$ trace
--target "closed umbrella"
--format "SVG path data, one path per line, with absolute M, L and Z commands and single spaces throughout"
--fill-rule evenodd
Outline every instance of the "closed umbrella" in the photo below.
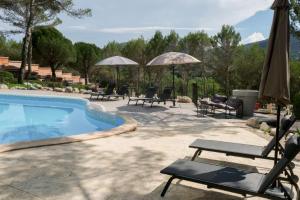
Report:
M 173 78 L 173 101 L 173 105 L 175 108 L 175 102 L 176 98 L 175 91 L 175 66 L 177 65 L 188 64 L 199 63 L 200 61 L 192 56 L 184 53 L 176 52 L 167 52 L 169 53 L 165 53 L 155 58 L 146 65 L 149 66 L 172 66 Z
M 120 56 L 114 56 L 105 59 L 97 63 L 96 62 L 96 66 L 112 66 L 116 67 L 117 73 L 117 86 L 119 89 L 119 70 L 121 66 L 135 66 L 139 65 L 138 63 L 134 61 L 124 57 Z
M 278 160 L 278 151 L 279 141 L 278 137 L 279 133 L 280 117 L 280 111 L 282 106 L 287 105 L 290 101 L 290 81 L 289 58 L 289 39 L 290 35 L 289 28 L 289 0 L 275 0 L 272 6 L 274 13 L 273 22 L 268 44 L 268 47 L 261 78 L 260 89 L 259 94 L 261 99 L 267 99 L 272 101 L 277 104 L 277 118 L 276 135 L 275 158 L 274 163 L 276 164 Z

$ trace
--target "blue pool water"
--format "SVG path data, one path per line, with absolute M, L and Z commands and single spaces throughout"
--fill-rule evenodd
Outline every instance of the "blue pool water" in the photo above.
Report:
M 87 107 L 88 102 L 82 99 L 46 97 L 21 96 L 0 94 L 0 144 L 9 144 L 19 142 L 42 140 L 86 133 L 97 131 L 101 131 L 108 130 L 123 124 L 124 122 L 123 118 L 103 112 L 97 112 L 89 110 Z

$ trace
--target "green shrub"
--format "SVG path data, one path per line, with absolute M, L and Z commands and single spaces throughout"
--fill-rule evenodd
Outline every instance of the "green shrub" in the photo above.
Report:
M 46 85 L 44 84 L 46 83 L 40 80 L 29 80 L 28 82 L 34 84 L 44 85 L 42 86 Z
M 47 87 L 54 88 L 56 87 L 61 88 L 63 87 L 63 83 L 59 82 L 48 82 L 46 83 Z
M 4 71 L 0 71 L 0 83 L 7 83 L 5 84 L 11 83 L 15 83 L 15 79 L 12 73 Z
M 294 96 L 293 101 L 293 110 L 295 115 L 297 119 L 300 119 L 300 92 L 299 92 Z
M 86 90 L 90 88 L 88 87 L 90 86 L 81 84 L 76 83 L 72 84 L 73 89 L 74 88 L 78 88 L 79 90 L 82 89 L 86 89 Z

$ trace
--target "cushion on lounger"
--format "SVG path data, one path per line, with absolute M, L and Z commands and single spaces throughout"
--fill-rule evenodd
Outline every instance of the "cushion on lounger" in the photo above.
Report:
M 279 161 L 265 177 L 264 181 L 259 190 L 259 192 L 263 192 L 267 190 L 270 185 L 273 184 L 276 179 L 283 171 L 286 167 L 296 156 L 299 153 L 300 149 L 300 137 L 295 135 L 295 136 L 290 137 L 286 144 L 283 158 L 279 160 Z
M 199 163 L 194 161 L 184 160 L 180 159 L 161 171 L 161 173 L 173 176 L 177 178 L 207 185 L 211 187 L 220 188 L 218 187 L 223 187 L 235 189 L 239 189 L 253 192 L 257 192 L 263 180 L 265 175 L 260 173 L 243 170 L 236 168 L 225 166 L 216 165 L 203 163 Z
M 296 120 L 294 116 L 290 116 L 288 117 L 284 117 L 281 121 L 281 128 L 279 134 L 279 140 L 280 140 L 284 137 L 288 130 L 292 127 Z M 263 156 L 267 156 L 273 149 L 275 145 L 276 141 L 276 139 L 274 136 L 272 139 L 265 148 L 263 152 Z

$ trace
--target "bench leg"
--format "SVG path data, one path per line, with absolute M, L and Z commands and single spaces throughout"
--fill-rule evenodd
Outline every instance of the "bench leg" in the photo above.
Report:
M 164 197 L 171 183 L 174 179 L 175 177 L 172 176 L 168 181 L 165 186 L 161 194 L 161 197 Z
M 194 154 L 191 160 L 194 161 L 199 155 L 200 157 L 200 155 L 202 151 L 199 149 L 194 153 Z
M 151 107 L 153 107 L 154 101 L 151 101 Z M 158 104 L 159 104 L 159 103 L 158 102 Z

